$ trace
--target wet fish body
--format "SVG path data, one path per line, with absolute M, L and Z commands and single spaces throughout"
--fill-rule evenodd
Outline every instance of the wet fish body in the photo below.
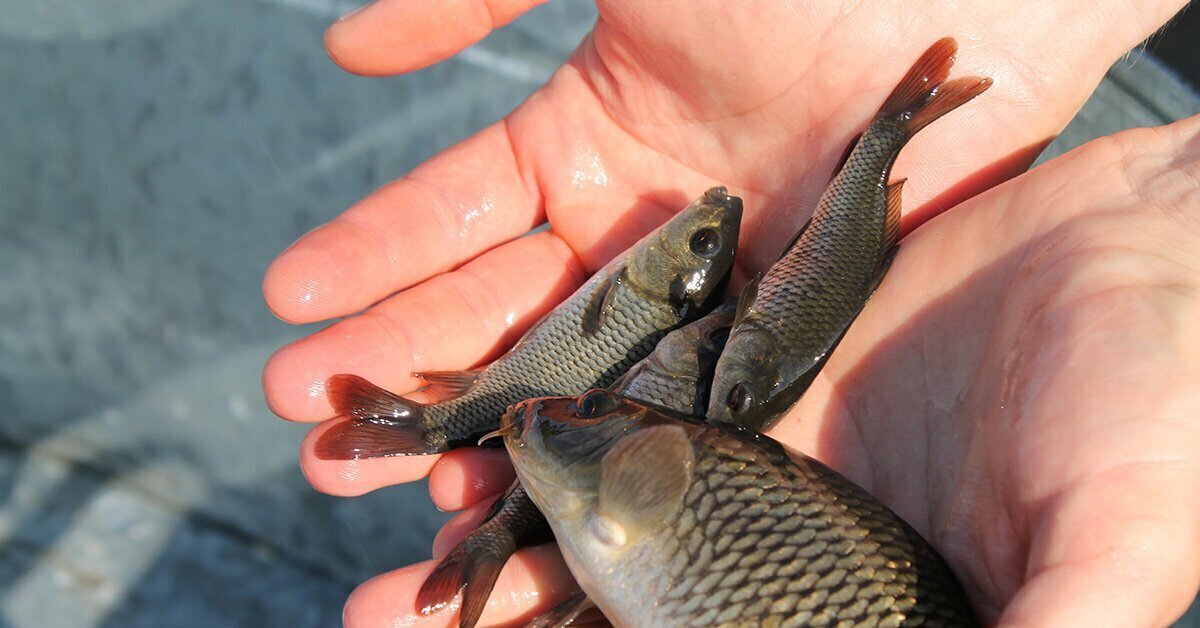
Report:
M 739 312 L 723 355 L 718 363 L 707 415 L 715 420 L 740 424 L 758 431 L 765 430 L 803 394 L 882 279 L 894 253 L 899 233 L 901 181 L 889 186 L 888 177 L 899 151 L 918 130 L 986 90 L 991 80 L 971 77 L 945 82 L 957 48 L 953 39 L 947 38 L 936 43 L 913 65 L 856 144 L 821 198 L 810 222 L 780 259 L 760 279 L 749 284 L 739 303 Z
M 515 482 L 498 498 L 478 528 L 471 532 L 443 558 L 427 579 L 418 595 L 418 606 L 427 614 L 435 612 L 453 600 L 462 591 L 463 601 L 460 610 L 460 627 L 475 626 L 483 611 L 490 592 L 504 564 L 519 548 L 549 542 L 554 538 L 545 519 L 530 500 L 518 481 Z
M 704 423 L 597 390 L 581 396 L 531 400 L 514 407 L 506 416 L 506 443 L 524 487 L 551 523 L 567 563 L 584 590 L 615 625 L 693 626 L 732 625 L 977 626 L 963 593 L 946 564 L 919 534 L 865 491 L 818 461 L 791 451 L 767 437 L 736 426 Z
M 672 332 L 663 338 L 652 353 L 633 367 L 610 388 L 616 394 L 691 415 L 702 416 L 707 409 L 714 370 L 726 342 L 736 309 L 736 302 L 728 302 L 699 320 Z
M 336 411 L 354 420 L 337 424 L 319 438 L 315 453 L 323 459 L 347 459 L 434 453 L 475 442 L 480 436 L 499 427 L 499 419 L 509 405 L 527 398 L 552 394 L 576 394 L 594 386 L 607 386 L 653 350 L 664 334 L 703 315 L 720 299 L 738 241 L 742 201 L 715 187 L 599 271 L 574 294 L 535 324 L 511 350 L 481 371 L 420 373 L 441 401 L 425 405 L 388 392 L 355 375 L 338 375 L 329 380 L 326 388 Z
M 481 525 L 466 536 L 438 565 L 418 591 L 417 605 L 427 614 L 436 612 L 450 603 L 459 594 L 463 595 L 458 625 L 468 628 L 476 624 L 504 563 L 520 548 L 552 540 L 551 527 L 518 480 L 497 500 Z M 615 393 L 687 414 L 701 414 L 707 406 L 709 384 L 734 314 L 734 304 L 728 302 L 701 319 L 669 333 L 658 344 L 653 352 L 627 372 L 611 387 Z

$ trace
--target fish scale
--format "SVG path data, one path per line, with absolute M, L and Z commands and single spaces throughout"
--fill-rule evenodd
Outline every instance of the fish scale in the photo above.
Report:
M 658 341 L 679 322 L 679 315 L 669 304 L 647 300 L 633 290 L 619 289 L 612 303 L 617 314 L 610 319 L 601 333 L 576 340 L 587 312 L 588 302 L 577 301 L 565 303 L 555 316 L 536 328 L 518 343 L 502 361 L 498 361 L 480 375 L 471 391 L 460 397 L 428 407 L 425 417 L 425 433 L 431 443 L 455 444 L 472 439 L 499 426 L 499 418 L 514 400 L 608 386 L 638 361 L 652 352 Z M 620 269 L 609 266 L 601 271 L 592 281 L 602 283 Z M 529 372 L 540 374 L 536 381 L 528 377 Z M 641 338 L 632 344 L 629 338 Z
M 824 619 L 857 625 L 883 625 L 908 619 L 908 625 L 959 626 L 974 622 L 957 585 L 946 577 L 948 570 L 920 536 L 864 491 L 815 460 L 765 444 L 765 440 L 730 436 L 719 429 L 694 427 L 692 437 L 696 457 L 694 481 L 685 498 L 683 510 L 662 526 L 671 535 L 631 549 L 610 577 L 624 579 L 629 590 L 661 603 L 632 613 L 649 625 L 816 625 Z M 676 585 L 663 587 L 663 579 L 643 567 L 649 564 L 663 564 Z M 745 457 L 757 453 L 766 459 L 767 465 L 745 465 Z M 776 599 L 752 600 L 772 591 L 786 592 Z M 760 495 L 743 490 L 748 482 L 762 486 Z M 777 505 L 768 511 L 756 507 L 764 499 Z M 761 531 L 747 536 L 745 532 L 752 527 Z M 696 519 L 708 519 L 707 525 L 696 525 Z
M 509 405 L 531 397 L 560 394 L 576 394 L 595 386 L 607 386 L 653 350 L 666 333 L 701 316 L 717 303 L 731 267 L 737 243 L 742 210 L 741 201 L 720 187 L 711 189 L 684 210 L 601 269 L 571 296 L 533 325 L 512 348 L 481 371 L 415 374 L 428 380 L 438 401 L 424 405 L 392 393 L 354 375 L 334 375 L 325 387 L 332 406 L 351 420 L 336 422 L 319 436 L 314 452 L 322 459 L 349 459 L 428 454 L 476 443 L 479 437 L 499 427 L 500 418 Z
M 508 429 L 505 439 L 522 484 L 550 522 L 569 568 L 584 590 L 616 626 L 720 626 L 978 626 L 963 591 L 946 564 L 919 534 L 868 492 L 816 460 L 785 448 L 770 438 L 741 427 L 710 423 L 594 390 L 594 401 L 566 397 L 531 400 L 512 408 L 506 416 L 506 426 L 520 422 L 520 430 Z M 629 485 L 613 478 L 643 465 L 655 469 L 654 474 Z M 666 448 L 629 454 L 619 448 L 637 439 L 639 447 Z M 669 442 L 673 429 L 689 456 L 680 456 Z M 651 503 L 665 514 L 661 520 L 645 512 Z M 584 414 L 583 408 L 604 406 L 603 414 Z M 677 494 L 668 488 L 674 481 L 687 482 Z M 597 533 L 614 525 L 621 533 Z
M 886 273 L 899 235 L 901 182 L 888 186 L 888 176 L 901 149 L 920 129 L 986 90 L 991 80 L 971 77 L 946 81 L 957 48 L 953 38 L 944 38 L 930 47 L 905 75 L 858 140 L 820 198 L 811 220 L 766 274 L 747 285 L 726 349 L 717 365 L 707 417 L 761 431 L 769 428 L 808 388 Z
M 493 506 L 493 511 L 442 560 L 423 584 L 418 593 L 418 607 L 430 614 L 444 608 L 461 592 L 459 625 L 467 628 L 475 624 L 504 563 L 519 548 L 552 538 L 549 525 L 519 482 L 514 482 Z M 667 334 L 654 348 L 653 352 L 626 372 L 611 388 L 616 393 L 657 405 L 692 414 L 702 413 L 707 404 L 707 390 L 715 364 L 734 314 L 733 303 L 727 303 L 703 318 Z

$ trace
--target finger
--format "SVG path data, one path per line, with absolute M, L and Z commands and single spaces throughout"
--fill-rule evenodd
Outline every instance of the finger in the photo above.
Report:
M 271 264 L 262 285 L 267 304 L 278 317 L 297 324 L 353 314 L 388 296 L 525 233 L 542 221 L 539 194 L 531 178 L 522 175 L 502 121 L 436 156 L 401 179 L 373 193 L 337 218 L 302 237 Z
M 358 496 L 385 487 L 415 481 L 427 476 L 439 460 L 440 455 L 398 456 L 383 458 L 352 460 L 323 460 L 315 455 L 316 444 L 322 434 L 336 424 L 349 419 L 337 418 L 317 425 L 306 436 L 301 445 L 300 452 L 301 470 L 308 481 L 318 491 L 331 495 L 346 497 Z
M 345 320 L 280 349 L 264 366 L 263 383 L 267 403 L 276 414 L 289 420 L 318 421 L 334 416 L 323 385 L 331 375 L 342 373 L 357 374 L 386 389 L 401 393 L 416 388 L 419 382 L 411 376 L 412 371 L 463 369 L 489 358 L 516 340 L 518 334 L 571 293 L 586 277 L 570 249 L 552 233 L 539 233 L 508 243 L 481 256 L 457 270 L 439 276 L 403 292 L 359 316 Z
M 365 75 L 385 75 L 410 71 L 436 63 L 481 40 L 494 29 L 503 26 L 545 0 L 436 0 L 432 2 L 412 0 L 379 0 L 368 4 L 338 20 L 325 32 L 325 47 L 333 61 L 349 72 Z
M 441 457 L 431 472 L 429 478 L 430 494 L 434 503 L 440 510 L 447 511 L 461 510 L 504 490 L 513 482 L 515 474 L 505 448 L 489 448 L 470 447 L 454 450 Z
M 555 545 L 544 545 L 520 550 L 506 564 L 500 574 L 479 625 L 490 626 L 528 620 L 556 605 L 578 591 Z M 376 577 L 359 586 L 347 601 L 343 615 L 344 625 L 348 628 L 372 628 L 384 626 L 444 626 L 457 625 L 457 605 L 453 604 L 431 615 L 422 615 L 416 607 L 416 593 L 437 562 L 428 561 Z

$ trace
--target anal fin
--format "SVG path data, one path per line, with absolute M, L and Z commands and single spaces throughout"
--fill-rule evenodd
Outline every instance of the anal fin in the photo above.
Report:
M 902 190 L 907 179 L 901 179 L 893 183 L 888 184 L 886 194 L 886 205 L 884 229 L 882 244 L 883 250 L 889 250 L 898 242 L 899 238 L 902 204 Z

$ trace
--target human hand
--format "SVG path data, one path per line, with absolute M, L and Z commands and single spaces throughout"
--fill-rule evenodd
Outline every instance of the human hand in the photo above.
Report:
M 434 159 L 300 241 L 274 263 L 263 286 L 272 309 L 287 321 L 306 322 L 368 310 L 281 350 L 268 364 L 263 381 L 271 407 L 287 419 L 317 421 L 333 415 L 322 390 L 325 378 L 340 371 L 360 374 L 394 391 L 414 388 L 410 371 L 463 368 L 492 356 L 593 270 L 678 208 L 693 191 L 721 182 L 746 199 L 742 272 L 764 269 L 795 230 L 823 187 L 833 163 L 910 63 L 934 39 L 951 33 L 963 45 L 957 73 L 990 75 L 997 85 L 984 97 L 917 137 L 902 154 L 894 175 L 911 179 L 906 187 L 907 227 L 1019 171 L 1076 110 L 1113 60 L 1183 4 L 1171 1 L 1126 14 L 1117 6 L 1002 5 L 905 7 L 901 17 L 874 1 L 843 15 L 826 4 L 801 2 L 748 9 L 745 4 L 710 7 L 604 3 L 596 30 L 551 82 L 505 120 Z M 330 53 L 349 69 L 367 73 L 407 70 L 436 61 L 481 37 L 491 26 L 463 27 L 485 15 L 501 24 L 520 10 L 494 1 L 489 15 L 472 2 L 450 2 L 420 7 L 402 0 L 383 0 L 329 30 Z M 458 509 L 504 487 L 511 475 L 498 452 L 457 451 L 445 456 L 340 462 L 315 460 L 308 438 L 301 459 L 313 485 L 330 493 L 356 494 L 430 473 L 433 498 L 442 508 Z M 413 595 L 370 599 L 384 587 L 415 588 L 421 582 L 402 571 L 372 582 L 355 596 L 347 617 L 368 623 L 373 613 L 400 614 Z M 874 488 L 850 454 L 807 448 Z M 538 550 L 511 569 L 516 579 L 529 564 L 562 571 L 550 551 Z M 550 220 L 551 232 L 513 240 L 541 220 Z M 542 583 L 501 580 L 500 589 L 536 590 Z M 519 614 L 529 597 L 509 596 L 507 609 Z M 846 424 L 808 418 L 798 426 Z M 908 517 L 901 496 L 887 500 Z

